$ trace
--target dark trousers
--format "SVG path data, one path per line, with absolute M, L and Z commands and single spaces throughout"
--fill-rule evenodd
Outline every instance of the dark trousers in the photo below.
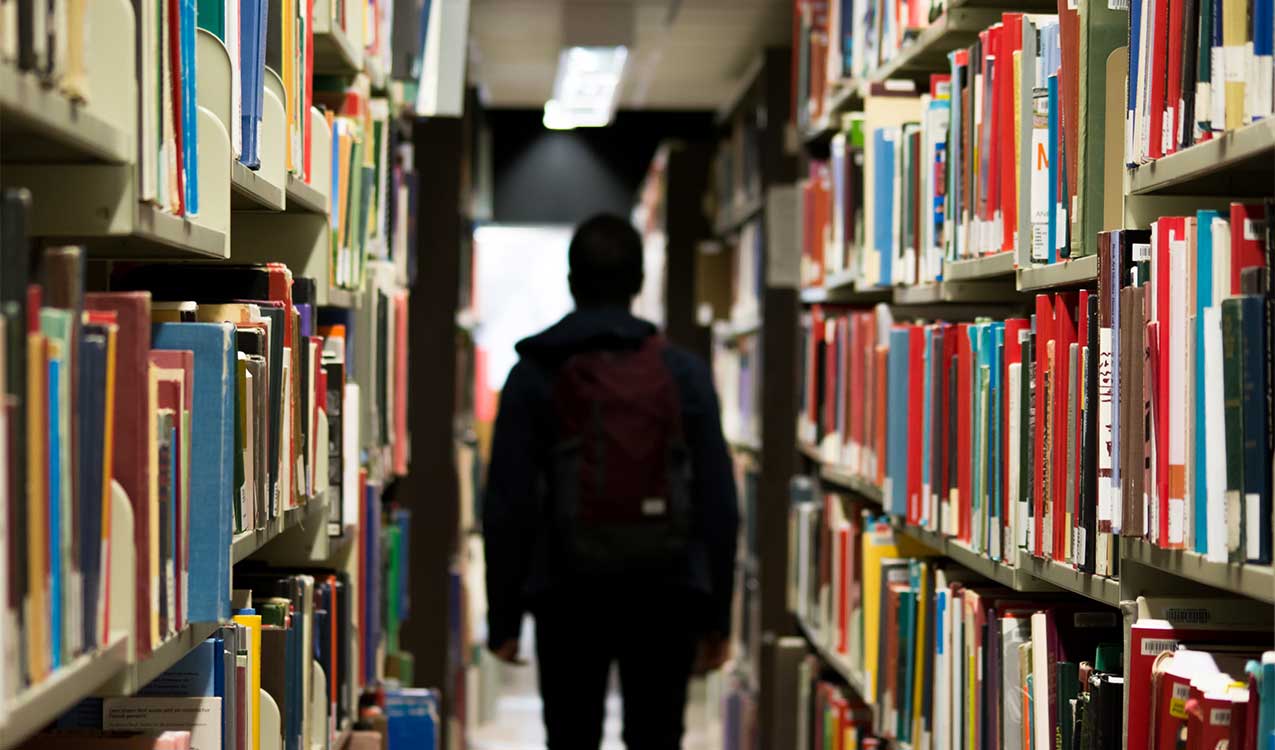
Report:
M 688 683 L 693 666 L 698 639 L 700 603 L 693 593 L 667 590 L 638 591 L 621 586 L 606 594 L 595 589 L 575 596 L 555 595 L 536 608 L 536 645 L 540 685 L 549 750 L 598 750 L 602 739 L 608 681 L 611 665 L 618 662 L 623 708 L 623 739 L 628 750 L 679 750 L 683 733 Z

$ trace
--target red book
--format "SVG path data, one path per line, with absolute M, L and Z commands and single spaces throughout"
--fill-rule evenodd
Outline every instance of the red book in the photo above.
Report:
M 1082 405 L 1085 399 L 1081 397 L 1080 401 L 1074 405 L 1071 416 L 1072 420 L 1070 431 L 1071 450 L 1076 458 L 1072 467 L 1072 480 L 1075 491 L 1071 510 L 1072 514 L 1073 529 L 1068 532 L 1074 536 L 1074 529 L 1081 524 L 1080 506 L 1086 494 L 1083 488 L 1081 478 L 1082 448 Z M 1085 385 L 1085 356 L 1097 356 L 1097 352 L 1088 352 L 1088 301 L 1091 291 L 1082 289 L 1078 294 L 1078 305 L 1076 311 L 1077 342 L 1079 346 L 1077 361 L 1077 371 L 1070 374 L 1076 382 L 1076 393 L 1081 394 Z
M 84 308 L 90 310 L 114 312 L 117 321 L 114 435 L 118 437 L 114 442 L 111 472 L 128 497 L 134 514 L 134 545 L 137 550 L 148 549 L 150 523 L 148 498 L 152 480 L 146 442 L 136 438 L 145 434 L 147 422 L 153 413 L 146 376 L 151 342 L 150 292 L 85 293 Z M 137 555 L 136 623 L 150 622 L 150 584 L 157 572 L 149 568 L 149 555 Z M 138 656 L 149 654 L 155 645 L 150 640 L 150 628 L 138 627 L 135 631 L 135 643 Z
M 1154 303 L 1154 319 L 1158 324 L 1158 335 L 1155 361 L 1155 398 L 1153 402 L 1155 411 L 1155 481 L 1158 528 L 1154 530 L 1156 542 L 1161 546 L 1169 543 L 1169 456 L 1168 431 L 1170 408 L 1170 350 L 1176 345 L 1172 340 L 1171 311 L 1171 244 L 1174 238 L 1185 238 L 1185 219 L 1181 217 L 1163 217 L 1155 223 L 1152 271 Z M 1177 342 L 1176 346 L 1184 346 L 1186 342 Z
M 850 339 L 848 348 L 849 362 L 847 398 L 848 416 L 848 424 L 847 435 L 843 436 L 850 447 L 851 469 L 858 471 L 858 464 L 863 444 L 863 425 L 864 379 L 862 370 L 865 359 L 863 349 L 863 314 L 851 314 L 849 327 Z
M 1071 425 L 1068 419 L 1071 374 L 1069 357 L 1070 347 L 1076 340 L 1075 304 L 1076 300 L 1075 293 L 1061 292 L 1056 295 L 1055 306 L 1055 319 L 1053 387 L 1053 456 L 1052 487 L 1054 538 L 1053 559 L 1063 559 L 1070 530 L 1066 521 L 1066 515 L 1069 510 L 1067 503 L 1068 442 L 1071 437 Z
M 194 353 L 188 350 L 150 350 L 150 361 L 159 367 L 168 370 L 178 370 L 182 372 L 182 388 L 180 393 L 175 393 L 168 382 L 161 381 L 158 409 L 172 409 L 177 417 L 174 424 L 180 424 L 181 412 L 193 413 Z M 189 549 L 186 543 L 190 532 L 183 524 L 183 519 L 188 518 L 187 507 L 189 500 L 181 491 L 181 482 L 174 489 L 176 532 L 174 561 L 179 571 L 184 572 L 189 571 Z M 184 609 L 183 578 L 179 572 L 176 579 L 177 595 L 175 611 L 177 628 L 183 627 L 187 622 Z M 182 454 L 183 430 L 177 429 L 177 443 L 172 447 L 178 457 Z M 196 456 L 191 456 L 191 460 L 197 460 Z
M 1231 203 L 1230 208 L 1231 258 L 1231 294 L 1240 295 L 1241 270 L 1252 267 L 1262 267 L 1266 265 L 1264 239 L 1264 224 L 1267 219 L 1263 204 L 1256 204 Z
M 838 384 L 838 364 L 840 360 L 840 352 L 838 348 L 838 339 L 836 334 L 839 318 L 833 316 L 834 310 L 823 323 L 824 349 L 823 363 L 824 367 L 822 416 L 822 429 L 818 432 L 821 437 L 830 434 L 836 430 L 836 412 Z
M 170 25 L 168 35 L 171 72 L 171 88 L 173 128 L 175 141 L 173 145 L 176 157 L 176 181 L 175 192 L 176 202 L 172 207 L 172 212 L 176 215 L 184 215 L 185 183 L 186 178 L 183 145 L 183 109 L 181 47 L 180 0 L 167 0 Z
M 1154 38 L 1152 42 L 1150 60 L 1151 70 L 1150 93 L 1147 107 L 1149 119 L 1148 132 L 1148 154 L 1151 159 L 1157 159 L 1164 155 L 1162 134 L 1166 105 L 1166 83 L 1169 13 L 1168 7 L 1172 0 L 1147 0 L 1153 23 Z
M 925 326 L 912 324 L 909 328 L 909 396 L 908 415 L 909 433 L 908 437 L 907 508 L 907 521 L 912 524 L 920 523 L 924 501 L 922 497 L 922 464 L 924 453 L 923 419 L 924 415 L 924 395 Z
M 853 358 L 852 344 L 853 320 L 852 315 L 848 313 L 838 318 L 838 342 L 840 369 L 840 376 L 838 386 L 838 394 L 840 405 L 838 416 L 839 437 L 838 452 L 838 463 L 845 463 L 845 447 L 849 442 L 849 437 L 852 426 L 851 417 L 852 405 L 855 400 L 855 392 L 850 386 Z
M 817 426 L 819 422 L 820 378 L 820 365 L 822 358 L 824 335 L 824 320 L 823 311 L 820 306 L 816 305 L 811 308 L 811 322 L 810 335 L 811 339 L 810 356 L 807 371 L 807 417 L 809 424 Z
M 1177 151 L 1179 123 L 1182 101 L 1182 79 L 1180 73 L 1182 61 L 1184 2 L 1168 2 L 1168 46 L 1165 51 L 1168 74 L 1165 84 L 1164 111 L 1162 122 L 1163 133 L 1153 131 L 1151 136 L 1163 138 L 1162 151 L 1165 156 Z
M 1078 171 L 1079 97 L 1080 25 L 1077 0 L 1057 0 L 1057 10 L 1059 19 L 1061 56 L 1059 71 L 1059 101 L 1061 108 L 1061 125 L 1060 130 L 1062 145 L 1065 150 L 1066 198 L 1060 196 L 1059 200 L 1070 214 L 1071 206 L 1070 197 L 1076 194 Z
M 1199 747 L 1203 750 L 1213 750 L 1217 748 L 1228 747 L 1232 724 L 1235 718 L 1237 704 L 1228 697 L 1210 693 L 1202 693 L 1199 698 L 1200 711 L 1198 719 L 1199 723 Z M 1193 741 L 1196 733 L 1192 733 Z
M 940 461 L 941 468 L 939 493 L 940 501 L 941 531 L 949 527 L 951 509 L 951 466 L 954 459 L 955 447 L 950 444 L 951 435 L 949 427 L 952 416 L 951 410 L 953 405 L 950 397 L 952 378 L 956 376 L 952 361 L 958 354 L 958 339 L 961 333 L 957 325 L 946 325 L 943 334 L 941 367 L 937 369 L 941 378 L 940 404 L 941 414 L 941 430 L 940 443 L 942 447 Z
M 998 124 L 1002 129 L 1002 137 L 994 141 L 993 148 L 998 150 L 1001 188 L 1001 204 L 1003 224 L 1002 250 L 1007 251 L 1014 249 L 1016 232 L 1018 226 L 1017 211 L 1017 163 L 1014 157 L 1013 138 L 1004 138 L 1004 127 L 1012 121 L 1012 117 Z M 998 112 L 1013 113 L 1016 91 L 1013 84 L 1013 54 L 1022 50 L 1022 13 L 1005 13 L 1002 17 L 1003 29 L 1000 46 L 999 71 L 1006 74 L 997 76 Z
M 884 485 L 886 461 L 887 429 L 886 406 L 888 402 L 888 387 L 887 383 L 888 363 L 888 347 L 878 346 L 875 352 L 875 370 L 874 379 L 876 387 L 875 429 L 874 433 L 876 442 L 876 469 L 875 484 L 879 487 Z
M 958 326 L 957 347 L 957 444 L 955 454 L 957 462 L 957 507 L 953 510 L 958 514 L 957 537 L 963 541 L 968 541 L 970 537 L 970 515 L 972 479 L 971 453 L 972 419 L 972 355 L 969 334 L 970 324 L 963 323 Z
M 1022 349 L 1019 339 L 1020 331 L 1028 329 L 1031 322 L 1025 318 L 1010 318 L 1005 321 L 1004 346 L 1004 369 L 1001 375 L 1001 381 L 1004 385 L 1003 391 L 1001 431 L 1002 437 L 1002 456 L 1007 457 L 1002 463 L 1002 491 L 1006 508 L 1011 508 L 1018 498 L 1008 497 L 1010 466 L 1012 461 L 1017 461 L 1016 457 L 1011 455 L 1009 448 L 1010 395 L 1008 374 L 1010 364 L 1022 364 Z M 1009 529 L 1011 514 L 1007 509 L 1003 514 L 1004 528 Z M 1026 477 L 1020 477 L 1020 481 L 1026 481 Z M 1022 377 L 1027 377 L 1024 370 Z
M 1046 406 L 1046 383 L 1049 361 L 1048 353 L 1054 338 L 1054 322 L 1053 301 L 1048 294 L 1039 294 L 1036 298 L 1036 355 L 1034 407 L 1037 427 L 1034 431 L 1033 459 L 1035 488 L 1033 501 L 1034 543 L 1033 555 L 1039 557 L 1044 555 L 1044 524 L 1045 508 L 1053 487 L 1046 482 L 1051 457 L 1045 456 L 1045 435 L 1049 426 L 1045 424 Z
M 999 112 L 1001 79 L 1013 73 L 1002 54 L 1004 27 L 1002 23 L 997 23 L 987 30 L 987 46 L 985 50 L 989 75 L 984 81 L 985 90 L 983 100 L 983 128 L 988 129 L 990 149 L 988 157 L 986 221 L 993 222 L 1001 210 L 1001 190 L 999 161 L 1003 153 L 1001 124 L 1003 119 Z M 989 251 L 1002 245 L 1002 238 L 995 238 L 994 244 L 990 241 L 984 249 Z

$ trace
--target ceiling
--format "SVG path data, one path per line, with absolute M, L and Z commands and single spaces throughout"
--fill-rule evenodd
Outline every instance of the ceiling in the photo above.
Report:
M 619 108 L 660 110 L 715 109 L 727 99 L 765 46 L 789 44 L 791 0 L 568 0 L 573 9 L 590 4 L 620 30 L 630 26 L 633 41 L 621 91 Z M 478 85 L 488 108 L 540 108 L 551 96 L 560 48 L 564 47 L 566 4 L 565 0 L 472 0 L 470 23 L 471 79 Z

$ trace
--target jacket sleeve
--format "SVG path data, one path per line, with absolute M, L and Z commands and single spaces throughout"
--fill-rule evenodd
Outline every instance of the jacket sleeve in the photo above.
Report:
M 519 636 L 525 605 L 523 600 L 524 576 L 531 566 L 537 505 L 537 472 L 535 431 L 537 387 L 537 378 L 530 365 L 520 362 L 511 371 L 503 390 L 495 426 L 482 514 L 488 606 L 488 643 L 493 649 Z
M 739 517 L 738 500 L 732 461 L 722 432 L 719 402 L 707 366 L 697 358 L 694 370 L 693 387 L 698 407 L 697 416 L 687 428 L 693 463 L 695 495 L 703 511 L 703 526 L 707 545 L 712 589 L 707 625 L 708 631 L 724 637 L 730 635 Z

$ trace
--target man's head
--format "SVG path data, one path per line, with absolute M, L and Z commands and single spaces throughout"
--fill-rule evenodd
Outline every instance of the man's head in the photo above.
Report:
M 629 222 L 614 215 L 598 214 L 578 226 L 569 247 L 569 286 L 577 307 L 629 307 L 634 296 L 640 291 L 643 281 L 643 251 L 641 237 Z

